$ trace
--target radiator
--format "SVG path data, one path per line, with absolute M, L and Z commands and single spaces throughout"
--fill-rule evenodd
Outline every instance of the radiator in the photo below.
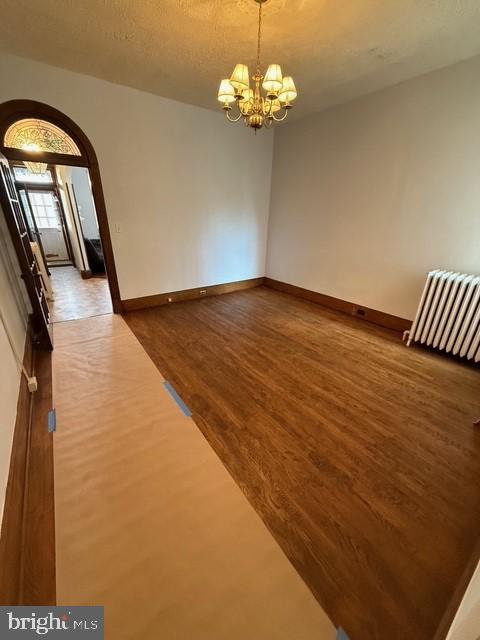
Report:
M 480 361 L 480 276 L 456 273 L 436 269 L 428 274 L 415 319 L 409 332 L 406 332 L 408 336 L 407 347 L 413 342 L 423 344 L 476 362 Z

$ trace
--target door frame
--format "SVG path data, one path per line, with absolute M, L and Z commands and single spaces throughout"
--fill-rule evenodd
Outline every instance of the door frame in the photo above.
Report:
M 0 205 L 3 210 L 6 222 L 18 260 L 21 272 L 30 301 L 32 310 L 31 325 L 33 330 L 32 341 L 37 346 L 51 350 L 53 346 L 53 335 L 49 309 L 46 299 L 46 293 L 42 285 L 41 274 L 38 268 L 38 264 L 32 249 L 29 229 L 14 180 L 13 173 L 6 157 L 0 154 Z
M 10 161 L 21 161 L 41 162 L 50 165 L 61 165 L 85 167 L 89 170 L 92 194 L 95 205 L 107 276 L 114 314 L 122 312 L 122 306 L 106 208 L 98 160 L 93 146 L 84 132 L 74 121 L 60 111 L 46 104 L 30 100 L 12 100 L 0 104 L 0 152 Z M 46 152 L 31 152 L 24 150 L 5 147 L 4 142 L 5 135 L 9 127 L 17 121 L 29 118 L 44 120 L 57 126 L 73 139 L 81 152 L 81 156 Z
M 77 268 L 69 234 L 67 226 L 65 213 L 60 193 L 60 189 L 57 178 L 55 167 L 52 165 L 47 168 L 51 172 L 52 178 L 52 182 L 45 185 L 53 188 L 58 199 L 59 203 L 62 224 L 64 227 L 64 235 L 66 239 L 67 249 L 68 254 L 73 266 Z M 29 195 L 29 190 L 34 190 L 37 186 L 43 186 L 39 183 L 19 180 L 15 178 L 15 182 L 16 187 L 18 192 L 25 191 L 27 201 L 32 214 L 33 223 L 35 227 L 34 232 L 35 236 L 35 240 L 39 246 L 44 262 L 47 273 L 50 277 L 50 274 L 42 242 L 34 217 L 31 203 Z M 11 162 L 10 164 L 15 177 L 15 167 L 24 167 L 23 163 L 15 162 Z M 20 197 L 20 202 L 23 207 L 23 203 Z

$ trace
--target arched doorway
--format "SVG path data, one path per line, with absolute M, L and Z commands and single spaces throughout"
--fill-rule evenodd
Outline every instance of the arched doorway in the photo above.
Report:
M 92 194 L 96 211 L 99 232 L 112 304 L 113 312 L 118 313 L 122 310 L 117 276 L 98 161 L 94 148 L 80 127 L 67 116 L 51 106 L 31 100 L 11 100 L 0 105 L 0 153 L 10 162 L 22 162 L 35 171 L 41 167 L 57 165 L 75 167 L 85 167 L 89 174 Z M 23 249 L 17 237 L 14 245 L 18 255 Z M 35 296 L 34 291 L 25 278 L 30 297 Z M 12 223 L 9 227 L 12 235 L 18 225 Z M 28 262 L 24 256 L 19 256 L 20 264 Z M 7 209 L 13 210 L 11 205 L 16 203 L 7 203 Z M 48 126 L 48 134 L 45 133 L 46 126 L 42 127 L 42 123 Z

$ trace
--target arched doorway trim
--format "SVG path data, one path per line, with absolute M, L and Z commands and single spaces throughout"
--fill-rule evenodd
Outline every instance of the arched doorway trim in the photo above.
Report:
M 122 307 L 110 233 L 98 161 L 95 151 L 88 138 L 79 126 L 67 116 L 58 110 L 46 104 L 30 100 L 11 100 L 0 105 L 0 151 L 9 160 L 26 162 L 24 161 L 73 166 L 82 166 L 89 169 L 92 190 L 97 216 L 100 235 L 112 301 L 113 312 L 118 313 L 122 311 Z M 57 126 L 72 138 L 78 147 L 81 155 L 71 155 L 47 152 L 30 152 L 26 150 L 4 146 L 5 134 L 11 125 L 20 120 L 34 118 L 47 121 Z

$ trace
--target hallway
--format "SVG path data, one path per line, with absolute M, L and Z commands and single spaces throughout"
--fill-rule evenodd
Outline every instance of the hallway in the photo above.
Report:
M 54 325 L 56 347 L 53 360 L 54 402 L 58 416 L 54 440 L 57 602 L 65 604 L 85 605 L 98 602 L 104 605 L 108 628 L 107 639 L 229 640 L 334 640 L 334 627 L 193 421 L 179 407 L 166 390 L 164 379 L 121 316 L 109 315 Z
M 54 291 L 55 300 L 49 304 L 51 313 L 51 323 L 90 317 L 112 313 L 112 307 L 108 284 L 107 276 L 94 276 L 88 279 L 82 279 L 78 270 L 71 266 L 55 267 L 50 269 L 52 286 Z

